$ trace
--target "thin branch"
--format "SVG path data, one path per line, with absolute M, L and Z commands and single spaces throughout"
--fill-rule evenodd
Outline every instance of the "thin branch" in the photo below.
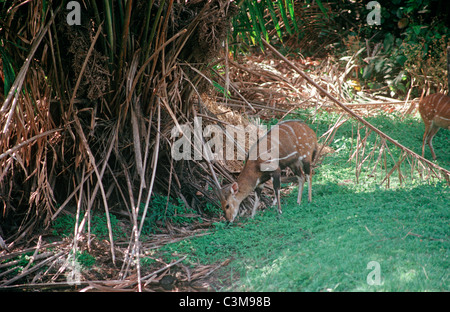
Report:
M 61 131 L 64 129 L 62 128 L 56 128 L 58 129 L 53 129 L 34 136 L 13 147 L 1 154 L 0 155 L 0 160 L 9 155 L 13 153 L 21 148 L 42 137 L 44 137 L 59 131 Z
M 73 105 L 76 95 L 78 89 L 81 82 L 81 79 L 86 68 L 88 61 L 93 50 L 96 42 L 101 32 L 102 28 L 102 24 L 100 24 L 98 28 L 97 32 L 94 38 L 93 39 L 84 61 L 77 79 L 76 84 L 72 93 L 72 96 L 70 100 L 69 107 L 69 112 L 72 112 Z
M 83 131 L 80 121 L 77 116 L 77 114 L 73 115 L 75 121 L 76 129 L 87 154 L 89 158 L 91 164 L 97 177 L 98 182 L 101 192 L 104 205 L 109 235 L 111 251 L 112 259 L 113 263 L 115 263 L 115 259 L 114 244 L 111 223 L 109 213 L 108 202 L 107 204 L 106 194 L 104 190 L 103 183 L 101 182 L 102 178 L 98 170 L 95 158 L 90 148 L 86 138 Z

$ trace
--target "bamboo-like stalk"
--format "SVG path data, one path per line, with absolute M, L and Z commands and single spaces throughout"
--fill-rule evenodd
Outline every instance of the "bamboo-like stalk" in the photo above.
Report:
M 126 4 L 126 8 L 125 17 L 123 25 L 121 40 L 120 45 L 120 53 L 118 59 L 119 63 L 117 71 L 117 81 L 119 80 L 120 74 L 118 74 L 123 72 L 123 66 L 124 58 L 127 48 L 127 43 L 129 39 L 128 37 L 130 24 L 131 15 L 131 11 L 133 2 L 132 0 L 128 0 Z M 117 2 L 121 4 L 121 1 Z
M 115 50 L 114 31 L 113 26 L 114 28 L 113 19 L 113 11 L 112 4 L 111 0 L 104 0 L 105 13 L 106 17 L 106 21 L 107 39 L 109 45 L 108 49 L 109 55 L 109 61 L 110 65 L 112 64 L 114 60 Z M 112 68 L 110 68 L 110 71 L 112 71 Z
M 106 194 L 103 185 L 102 181 L 102 177 L 99 172 L 97 166 L 95 158 L 90 148 L 86 138 L 83 131 L 80 121 L 76 114 L 73 115 L 77 132 L 81 139 L 81 141 L 89 158 L 90 163 L 93 168 L 97 178 L 101 193 L 103 201 L 108 230 L 108 233 L 110 241 L 110 247 L 112 259 L 113 263 L 115 263 L 114 240 L 113 239 L 111 223 L 109 213 L 109 211 Z

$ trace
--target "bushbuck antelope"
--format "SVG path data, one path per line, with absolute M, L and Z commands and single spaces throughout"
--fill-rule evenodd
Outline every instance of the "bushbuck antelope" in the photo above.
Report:
M 436 93 L 425 97 L 420 101 L 419 106 L 419 111 L 425 125 L 425 132 L 423 137 L 422 152 L 422 158 L 424 155 L 425 147 L 425 143 L 427 143 L 430 149 L 432 156 L 435 161 L 436 155 L 433 148 L 432 143 L 433 138 L 440 128 L 449 129 L 450 131 L 450 97 L 440 93 Z
M 234 220 L 238 213 L 241 202 L 255 190 L 255 201 L 252 212 L 253 217 L 259 204 L 262 190 L 266 181 L 272 179 L 273 187 L 278 208 L 278 212 L 282 214 L 280 198 L 281 176 L 281 170 L 288 166 L 298 178 L 299 186 L 297 201 L 300 205 L 302 196 L 305 177 L 308 182 L 308 198 L 310 203 L 312 199 L 311 187 L 312 171 L 311 165 L 316 155 L 318 149 L 317 138 L 315 132 L 305 124 L 299 121 L 292 120 L 282 122 L 274 126 L 269 132 L 250 148 L 249 152 L 246 157 L 245 165 L 236 181 L 230 185 L 223 188 L 221 195 L 221 204 L 225 214 L 226 219 L 231 222 Z M 262 140 L 266 140 L 267 146 L 267 150 L 261 150 Z M 272 156 L 267 157 L 268 153 Z

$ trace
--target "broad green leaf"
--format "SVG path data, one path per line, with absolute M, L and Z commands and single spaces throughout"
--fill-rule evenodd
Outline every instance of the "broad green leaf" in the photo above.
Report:
M 327 19 L 328 17 L 327 12 L 324 6 L 323 5 L 321 0 L 316 0 L 316 2 L 322 12 L 325 16 Z
M 267 1 L 267 6 L 269 11 L 277 33 L 277 34 L 281 41 L 282 39 L 282 35 L 281 30 L 277 16 L 273 5 L 273 2 L 270 0 Z
M 283 0 L 278 0 L 277 3 L 277 5 L 279 9 L 284 23 L 287 31 L 291 36 L 293 34 L 292 30 L 289 24 L 289 20 L 286 14 L 286 11 L 283 4 Z

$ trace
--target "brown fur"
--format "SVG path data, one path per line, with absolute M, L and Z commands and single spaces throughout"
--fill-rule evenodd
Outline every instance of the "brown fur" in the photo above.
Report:
M 436 155 L 433 148 L 432 143 L 433 138 L 440 128 L 449 129 L 450 131 L 450 97 L 439 93 L 429 95 L 422 99 L 419 104 L 419 111 L 425 125 L 425 132 L 423 137 L 422 152 L 422 158 L 424 155 L 425 147 L 425 143 L 427 143 L 430 149 L 433 159 L 436 159 Z
M 260 148 L 261 138 L 256 144 L 251 147 L 244 167 L 236 181 L 222 190 L 222 198 L 221 203 L 227 220 L 233 221 L 238 212 L 240 204 L 252 191 L 256 190 L 255 204 L 253 208 L 252 216 L 254 216 L 259 200 L 264 183 L 270 179 L 272 180 L 279 213 L 281 214 L 280 192 L 281 182 L 281 170 L 289 167 L 298 178 L 299 182 L 298 204 L 300 204 L 304 181 L 308 179 L 308 185 L 309 201 L 312 201 L 311 188 L 311 182 L 312 170 L 311 165 L 317 153 L 318 147 L 316 135 L 312 129 L 302 122 L 293 120 L 280 123 L 273 127 L 267 134 L 267 151 L 273 151 L 278 149 L 278 158 L 272 159 L 267 159 L 261 156 L 265 153 L 256 149 L 256 154 L 254 149 Z M 273 132 L 278 130 L 279 140 L 274 146 L 271 145 Z M 269 165 L 273 165 L 272 170 L 266 171 L 262 170 Z M 251 155 L 256 155 L 257 159 L 251 159 Z

